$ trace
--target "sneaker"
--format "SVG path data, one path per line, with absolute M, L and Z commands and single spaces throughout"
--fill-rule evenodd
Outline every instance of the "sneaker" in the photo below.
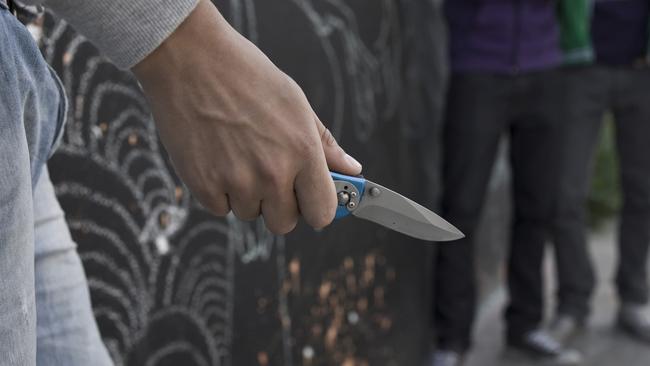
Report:
M 449 350 L 436 350 L 431 357 L 431 361 L 430 366 L 458 366 L 462 365 L 462 354 L 458 352 Z
M 519 339 L 510 339 L 509 342 L 510 353 L 518 356 L 522 356 L 530 360 L 536 361 L 545 365 L 556 365 L 560 366 L 581 365 L 583 357 L 580 352 L 576 350 L 563 347 L 561 343 L 554 338 L 545 330 L 538 329 L 527 333 Z
M 618 317 L 618 327 L 626 333 L 636 339 L 650 344 L 650 315 L 646 306 L 633 304 L 623 304 L 619 310 Z
M 561 344 L 566 346 L 567 343 L 584 330 L 584 322 L 577 319 L 576 317 L 564 314 L 559 314 L 551 323 L 548 329 L 549 335 Z

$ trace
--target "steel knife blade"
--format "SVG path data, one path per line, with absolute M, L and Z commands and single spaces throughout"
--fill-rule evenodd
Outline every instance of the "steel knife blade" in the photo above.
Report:
M 350 215 L 373 222 L 407 235 L 426 241 L 450 241 L 459 239 L 464 237 L 463 233 L 438 215 L 421 205 L 385 187 L 361 177 L 353 177 L 331 172 L 336 188 L 339 205 L 337 211 L 336 218 L 342 218 Z

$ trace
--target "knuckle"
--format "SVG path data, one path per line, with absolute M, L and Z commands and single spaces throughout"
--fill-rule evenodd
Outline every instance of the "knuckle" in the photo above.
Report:
M 331 132 L 328 128 L 324 128 L 322 132 L 321 133 L 321 140 L 324 146 L 330 146 L 332 147 L 337 146 L 337 142 Z
M 294 104 L 297 102 L 304 106 L 309 104 L 306 96 L 304 92 L 297 82 L 288 75 L 284 74 L 285 78 L 284 81 L 278 89 L 278 95 L 285 103 L 289 103 Z
M 286 184 L 289 178 L 288 170 L 283 166 L 283 162 L 278 162 L 275 167 L 269 164 L 265 165 L 267 166 L 261 170 L 261 174 L 264 184 L 269 187 L 273 189 L 274 192 L 280 191 L 282 187 Z
M 233 169 L 233 173 L 224 178 L 229 193 L 232 192 L 236 192 L 236 195 L 239 195 L 239 193 L 246 190 L 253 185 L 252 177 L 248 174 L 244 174 L 243 169 Z
M 296 151 L 295 157 L 301 159 L 305 157 L 309 158 L 315 156 L 318 150 L 316 149 L 318 141 L 315 139 L 306 139 L 302 138 L 294 141 L 294 147 Z
M 316 215 L 311 219 L 311 226 L 317 229 L 322 229 L 331 224 L 334 218 L 336 211 L 335 207 L 332 209 L 328 208 L 322 210 Z
M 242 220 L 244 220 L 244 213 L 241 208 L 238 204 L 231 204 L 231 208 L 234 216 L 239 219 Z
M 314 229 L 319 230 L 323 229 L 329 225 L 330 223 L 331 225 L 332 220 L 328 220 L 324 218 L 324 215 L 323 217 L 313 221 L 313 224 L 311 225 Z
M 273 234 L 278 235 L 284 235 L 294 230 L 297 225 L 297 218 L 293 218 L 291 219 L 284 220 L 273 224 L 269 224 L 268 228 Z
M 208 208 L 212 214 L 213 214 L 218 217 L 223 217 L 227 215 L 230 211 L 229 208 L 224 205 L 211 204 Z
M 230 210 L 227 200 L 221 190 L 217 188 L 213 188 L 211 189 L 203 185 L 191 188 L 192 194 L 204 208 L 213 214 L 220 217 L 227 215 Z
M 259 200 L 251 194 L 243 194 L 238 196 L 236 202 L 232 203 L 233 212 L 237 218 L 246 221 L 252 221 L 258 218 L 260 214 Z
M 200 202 L 204 205 L 204 207 L 216 216 L 221 217 L 225 216 L 229 213 L 230 209 L 225 198 L 215 198 L 209 197 Z
M 230 194 L 236 193 L 238 195 L 244 185 L 245 181 L 239 177 L 234 175 L 225 179 L 225 184 L 227 192 Z
M 251 205 L 252 206 L 247 208 L 239 207 L 233 207 L 233 212 L 236 217 L 241 220 L 246 221 L 252 221 L 256 220 L 259 216 L 259 210 L 257 210 Z
M 291 93 L 296 93 L 300 95 L 304 95 L 303 91 L 299 84 L 290 76 L 288 74 L 284 74 L 285 78 L 285 91 Z

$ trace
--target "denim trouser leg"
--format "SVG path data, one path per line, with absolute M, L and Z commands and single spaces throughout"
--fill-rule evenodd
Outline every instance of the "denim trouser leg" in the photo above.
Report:
M 11 108 L 20 101 L 13 94 L 0 92 L 0 353 L 3 365 L 29 366 L 35 364 L 35 330 L 33 221 L 31 175 L 29 157 L 25 129 L 15 109 Z M 0 85 L 8 83 L 7 76 L 0 72 Z
M 0 355 L 2 364 L 10 366 L 35 366 L 35 347 L 36 343 L 35 328 L 34 268 L 32 189 L 32 170 L 30 166 L 30 145 L 27 138 L 29 126 L 23 122 L 23 112 L 22 108 L 24 100 L 20 87 L 21 82 L 16 74 L 15 57 L 15 40 L 11 39 L 14 19 L 7 11 L 4 4 L 0 3 Z
M 34 190 L 35 244 L 35 271 L 37 330 L 37 366 L 106 366 L 113 365 L 101 339 L 92 311 L 86 277 L 79 257 L 54 192 L 47 170 L 45 169 Z
M 91 312 L 85 278 L 64 222 L 44 168 L 62 128 L 65 114 L 65 97 L 60 83 L 44 60 L 29 32 L 7 10 L 6 4 L 0 0 L 0 364 L 10 366 L 31 366 L 38 365 L 76 366 L 81 365 L 105 365 L 110 363 L 103 347 Z

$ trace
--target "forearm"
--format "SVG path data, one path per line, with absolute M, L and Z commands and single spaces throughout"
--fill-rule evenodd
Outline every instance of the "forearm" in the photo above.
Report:
M 337 207 L 336 192 L 328 169 L 350 175 L 360 174 L 362 167 L 341 149 L 311 108 L 305 95 L 297 84 L 270 61 L 259 49 L 230 26 L 209 0 L 202 0 L 189 17 L 155 50 L 132 69 L 140 82 L 147 97 L 161 139 L 178 174 L 200 203 L 216 215 L 225 215 L 231 210 L 239 219 L 250 220 L 262 214 L 270 230 L 277 234 L 284 234 L 293 229 L 300 213 L 311 226 L 320 228 L 332 221 Z
M 42 0 L 23 0 L 23 2 L 32 4 L 41 3 L 69 23 L 80 33 L 88 38 L 94 44 L 113 62 L 120 68 L 128 69 L 139 62 L 159 46 L 179 26 L 198 4 L 199 0 Z
M 209 0 L 197 0 L 199 4 L 171 35 L 167 38 L 154 50 L 132 67 L 132 70 L 145 87 L 152 84 L 169 86 L 166 79 L 178 80 L 178 75 L 191 68 L 195 69 L 203 64 L 201 60 L 210 60 L 211 70 L 203 70 L 203 74 L 228 73 L 225 69 L 229 66 L 224 61 L 237 53 L 228 49 L 232 43 L 232 37 L 245 39 L 233 29 Z M 198 82 L 199 80 L 189 82 Z
M 316 115 L 300 87 L 288 76 L 280 70 L 253 44 L 231 27 L 209 0 L 178 0 L 173 4 L 155 0 L 116 0 L 108 4 L 95 0 L 47 0 L 50 7 L 73 24 L 120 66 L 131 68 L 142 85 L 161 139 L 178 174 L 199 202 L 211 212 L 222 216 L 231 211 L 240 219 L 250 220 L 262 215 L 268 228 L 276 234 L 285 234 L 294 228 L 300 214 L 312 227 L 321 228 L 332 222 L 338 205 L 335 188 L 329 170 L 348 175 L 361 174 L 361 165 L 345 153 Z

